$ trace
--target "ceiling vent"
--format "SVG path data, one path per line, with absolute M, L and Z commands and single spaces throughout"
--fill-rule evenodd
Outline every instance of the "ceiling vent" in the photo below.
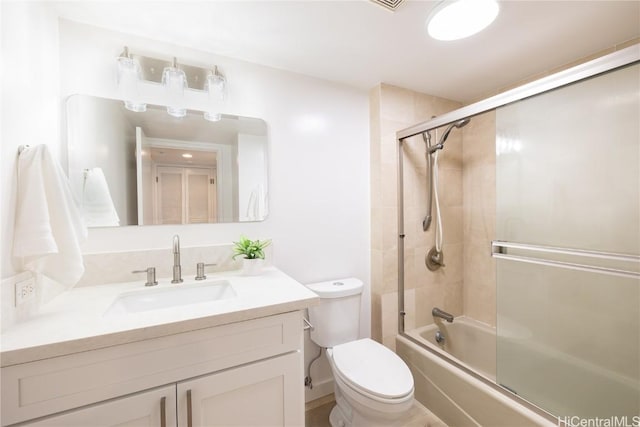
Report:
M 404 0 L 371 0 L 372 2 L 382 6 L 390 10 L 395 11 L 400 5 Z

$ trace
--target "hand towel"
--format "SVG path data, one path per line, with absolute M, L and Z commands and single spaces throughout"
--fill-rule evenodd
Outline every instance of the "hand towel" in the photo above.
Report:
M 120 226 L 120 220 L 114 205 L 103 170 L 100 168 L 85 169 L 82 196 L 82 210 L 84 221 L 88 227 L 113 226 Z
M 60 165 L 54 161 L 46 145 L 39 145 L 24 149 L 18 157 L 17 197 L 13 253 L 18 268 L 47 276 L 56 282 L 47 281 L 47 286 L 42 288 L 40 296 L 42 302 L 46 302 L 61 292 L 76 284 L 84 272 L 83 258 L 79 245 L 86 239 L 87 230 L 71 192 L 68 180 Z
M 263 184 L 258 184 L 252 191 L 249 197 L 246 214 L 246 221 L 257 221 L 264 220 L 268 214 L 266 194 L 265 194 Z

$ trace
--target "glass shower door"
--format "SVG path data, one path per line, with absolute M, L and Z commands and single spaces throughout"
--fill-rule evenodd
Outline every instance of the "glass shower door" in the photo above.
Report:
M 496 112 L 497 188 L 496 241 L 492 247 L 497 264 L 497 382 L 554 415 L 585 418 L 630 417 L 640 415 L 640 80 L 640 65 L 635 64 L 500 108 Z

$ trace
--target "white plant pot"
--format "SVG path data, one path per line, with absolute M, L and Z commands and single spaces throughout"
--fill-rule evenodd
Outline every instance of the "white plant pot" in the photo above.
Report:
M 259 258 L 252 259 L 243 258 L 243 264 L 242 269 L 243 275 L 248 276 L 253 276 L 261 274 L 264 266 L 264 260 Z

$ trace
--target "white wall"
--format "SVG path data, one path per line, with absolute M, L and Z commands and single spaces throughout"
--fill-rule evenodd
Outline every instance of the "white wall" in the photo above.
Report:
M 33 145 L 45 143 L 50 146 L 54 158 L 60 158 L 59 119 L 58 30 L 58 23 L 56 17 L 40 4 L 28 2 L 0 2 L 2 55 L 2 87 L 0 123 L 1 133 L 1 197 L 0 201 L 1 243 L 0 253 L 2 278 L 14 275 L 11 254 L 15 208 L 16 158 L 18 147 L 24 144 Z
M 75 93 L 113 97 L 116 91 L 115 58 L 126 44 L 132 52 L 169 58 L 175 55 L 181 61 L 195 65 L 218 65 L 228 78 L 230 99 L 225 113 L 264 118 L 269 127 L 269 177 L 270 215 L 266 221 L 255 223 L 129 227 L 91 230 L 83 251 L 88 253 L 170 247 L 171 235 L 179 233 L 183 247 L 231 242 L 243 234 L 256 238 L 272 238 L 274 242 L 272 263 L 302 283 L 352 276 L 362 278 L 367 284 L 361 327 L 362 335 L 369 336 L 369 221 L 369 175 L 368 98 L 366 93 L 344 86 L 300 75 L 217 56 L 194 50 L 95 28 L 63 20 L 58 22 L 42 3 L 8 4 L 2 2 L 4 70 L 11 69 L 10 64 L 17 63 L 17 72 L 11 74 L 13 92 L 3 99 L 2 161 L 2 249 L 5 253 L 11 249 L 11 241 L 4 238 L 11 235 L 13 220 L 12 178 L 17 146 L 22 143 L 47 143 L 66 167 L 66 147 L 59 142 L 60 101 Z M 162 91 L 156 86 L 145 86 L 142 95 L 148 103 L 161 103 Z M 204 95 L 187 93 L 188 108 L 203 109 Z M 15 273 L 3 256 L 2 278 Z M 307 359 L 314 356 L 318 349 L 306 343 Z M 325 378 L 328 374 L 325 366 L 319 376 Z M 6 42 L 14 44 L 5 50 Z

